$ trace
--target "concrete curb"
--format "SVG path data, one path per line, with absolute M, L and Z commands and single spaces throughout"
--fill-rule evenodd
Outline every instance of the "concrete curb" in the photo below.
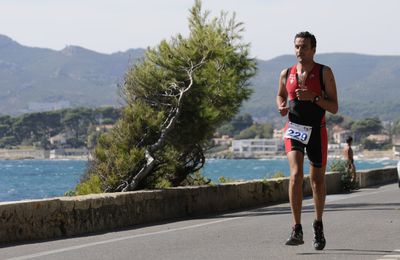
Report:
M 162 190 L 150 190 L 121 193 L 111 193 L 70 197 L 61 197 L 49 199 L 0 203 L 0 243 L 6 243 L 28 241 L 42 239 L 50 239 L 99 232 L 141 224 L 186 217 L 191 217 L 208 214 L 212 214 L 288 201 L 288 189 L 289 177 L 263 181 L 259 180 L 210 186 L 180 187 Z M 360 187 L 364 187 L 398 181 L 396 168 L 385 168 L 376 170 L 363 171 L 359 172 Z M 341 193 L 341 174 L 336 172 L 326 174 L 327 194 Z M 303 182 L 304 197 L 312 194 L 311 186 L 307 175 Z

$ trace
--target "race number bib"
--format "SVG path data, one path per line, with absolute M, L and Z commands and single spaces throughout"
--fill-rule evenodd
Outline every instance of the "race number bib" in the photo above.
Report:
M 285 133 L 285 136 L 283 137 L 293 139 L 301 142 L 305 144 L 308 144 L 311 134 L 312 130 L 312 128 L 311 126 L 307 126 L 296 124 L 292 122 L 288 122 L 288 127 Z

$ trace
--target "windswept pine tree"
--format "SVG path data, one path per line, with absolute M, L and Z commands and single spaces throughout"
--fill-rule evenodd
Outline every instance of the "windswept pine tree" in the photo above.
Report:
M 249 57 L 249 44 L 242 42 L 243 24 L 235 22 L 235 16 L 223 13 L 218 17 L 209 20 L 209 12 L 202 12 L 200 0 L 196 0 L 194 5 L 190 11 L 189 24 L 190 33 L 188 37 L 178 35 L 169 41 L 164 40 L 157 47 L 148 49 L 144 57 L 126 73 L 122 91 L 126 104 L 121 118 L 111 132 L 102 135 L 93 153 L 93 158 L 82 181 L 77 187 L 77 194 L 104 192 L 129 191 L 142 188 L 167 187 L 180 185 L 203 166 L 205 161 L 204 153 L 216 129 L 224 123 L 232 119 L 239 109 L 242 102 L 250 97 L 249 79 L 256 73 L 256 60 Z

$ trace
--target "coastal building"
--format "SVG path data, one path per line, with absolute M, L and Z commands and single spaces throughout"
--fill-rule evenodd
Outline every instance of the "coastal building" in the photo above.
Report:
M 51 144 L 55 146 L 61 146 L 66 144 L 67 142 L 67 138 L 66 134 L 62 133 L 60 134 L 58 134 L 49 138 L 50 145 Z
M 88 159 L 89 153 L 88 149 L 84 148 L 69 148 L 63 149 L 65 148 L 59 148 L 61 149 L 56 149 L 50 150 L 49 158 L 52 159 Z
M 335 129 L 334 128 L 333 137 L 334 143 L 338 144 L 345 143 L 348 136 L 352 136 L 354 140 L 354 138 L 353 133 L 349 130 L 345 130 L 335 131 Z
M 96 131 L 101 132 L 107 132 L 111 130 L 114 126 L 113 124 L 103 124 L 101 125 L 97 125 L 96 127 Z
M 32 149 L 0 149 L 0 159 L 3 160 L 7 159 L 8 160 L 29 159 L 45 159 L 49 158 L 49 153 L 47 150 L 30 148 Z
M 73 138 L 75 138 L 76 135 L 74 131 L 70 130 L 66 130 L 68 131 L 63 132 L 51 137 L 48 139 L 51 145 L 58 147 L 63 147 L 67 146 L 67 140 Z
M 372 134 L 368 136 L 367 139 L 374 142 L 378 144 L 383 144 L 389 142 L 390 138 L 389 135 L 385 134 Z
M 222 146 L 226 145 L 227 146 L 231 146 L 233 139 L 234 138 L 232 138 L 227 135 L 224 135 L 219 138 L 213 138 L 212 141 L 213 139 L 213 144 L 216 146 Z
M 274 129 L 273 132 L 273 138 L 276 139 L 283 139 L 284 133 L 284 129 Z
M 278 155 L 284 151 L 284 144 L 282 139 L 278 139 L 272 138 L 274 139 L 249 139 L 233 140 L 232 143 L 232 148 L 231 146 L 232 151 L 235 156 L 244 157 L 258 157 Z

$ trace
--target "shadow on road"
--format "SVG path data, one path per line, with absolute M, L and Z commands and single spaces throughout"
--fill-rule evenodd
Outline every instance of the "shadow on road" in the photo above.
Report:
M 339 204 L 327 204 L 325 207 L 325 212 L 344 211 L 360 211 L 365 210 L 372 211 L 370 210 L 385 211 L 400 210 L 400 203 L 343 203 Z M 267 206 L 267 207 L 251 209 L 247 211 L 241 212 L 233 212 L 221 215 L 219 217 L 236 217 L 257 216 L 272 215 L 291 214 L 291 210 L 289 206 Z M 304 206 L 302 212 L 305 213 L 314 212 L 314 208 L 313 205 Z
M 399 210 L 400 208 L 400 203 L 346 203 L 344 204 L 329 204 L 325 206 L 325 211 L 335 211 L 354 210 Z

